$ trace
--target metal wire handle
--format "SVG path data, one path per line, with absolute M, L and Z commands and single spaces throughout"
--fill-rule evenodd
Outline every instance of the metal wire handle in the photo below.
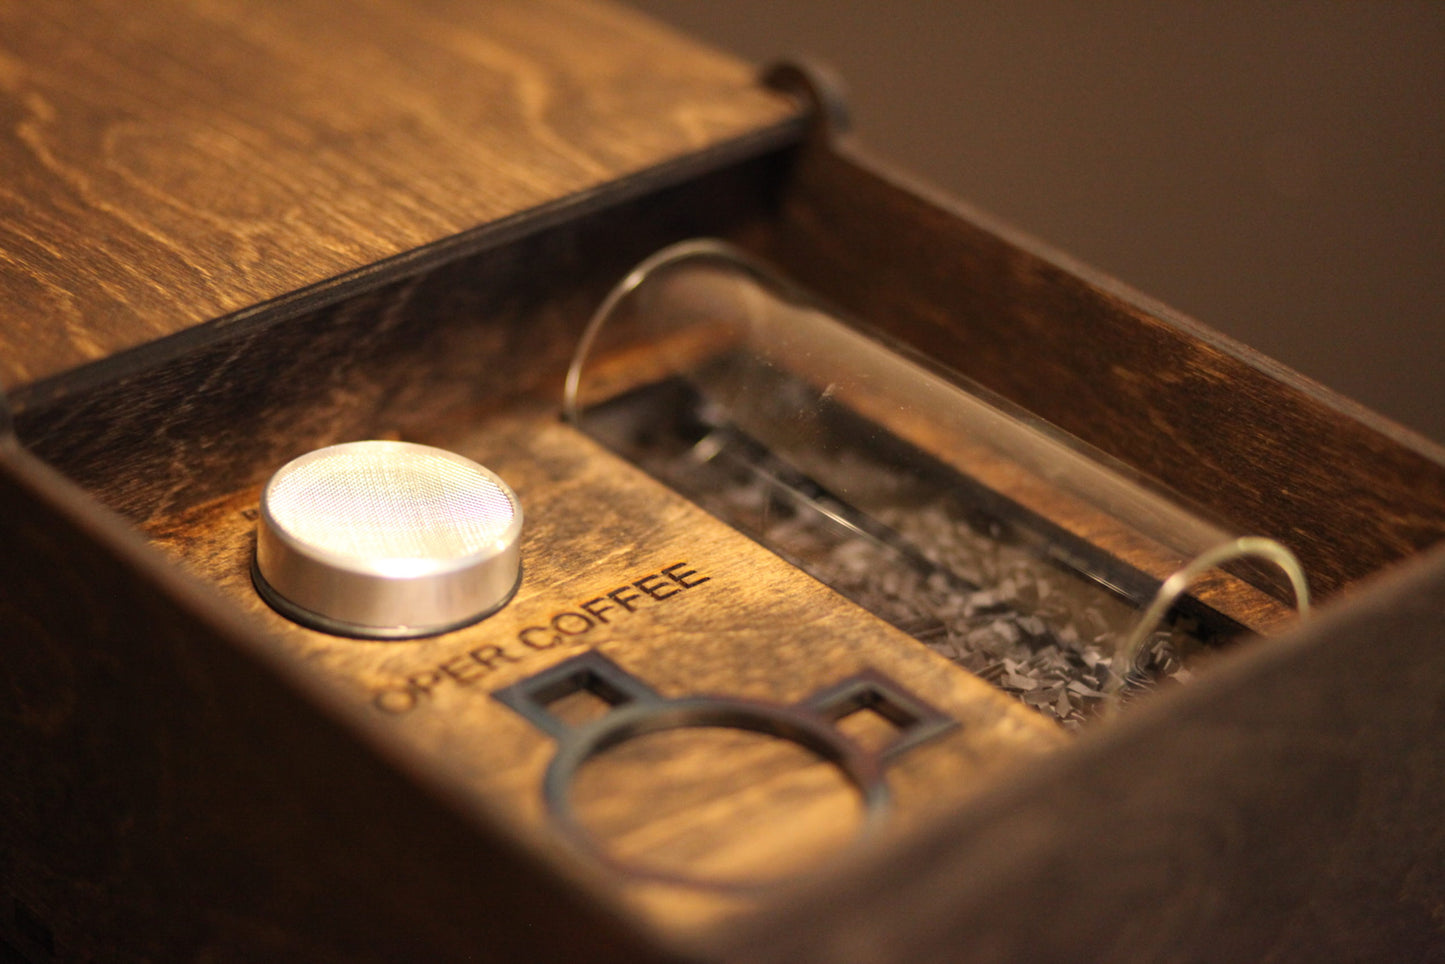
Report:
M 1202 575 L 1223 564 L 1240 558 L 1255 557 L 1274 563 L 1290 581 L 1295 600 L 1295 607 L 1301 619 L 1309 617 L 1311 603 L 1307 577 L 1297 557 L 1285 546 L 1273 539 L 1255 536 L 1245 536 L 1223 543 L 1205 551 L 1164 581 L 1131 633 L 1116 650 L 1109 692 L 1117 700 L 1128 673 L 1136 664 L 1151 634 L 1158 626 L 1167 612 Z

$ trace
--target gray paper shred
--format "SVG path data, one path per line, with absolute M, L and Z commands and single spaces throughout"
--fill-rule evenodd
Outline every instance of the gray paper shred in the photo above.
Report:
M 923 644 L 1072 730 L 1098 715 L 1105 702 L 1115 648 L 1140 616 L 1135 606 L 1078 573 L 1047 558 L 1036 537 L 968 504 L 915 498 L 905 477 L 846 452 L 837 453 L 836 474 L 850 473 L 865 490 L 895 494 L 897 506 L 870 517 L 895 532 L 910 549 L 906 552 L 850 530 L 795 495 L 780 493 L 760 476 L 738 476 L 719 486 L 718 467 L 696 484 L 687 484 L 685 471 L 703 471 L 704 467 L 654 466 L 662 477 L 676 481 L 705 508 L 735 525 L 824 583 L 918 639 Z M 1158 637 L 1167 675 L 1185 676 L 1180 655 L 1193 653 L 1204 645 L 1193 626 L 1181 622 Z M 1135 689 L 1154 685 L 1154 680 L 1130 675 Z

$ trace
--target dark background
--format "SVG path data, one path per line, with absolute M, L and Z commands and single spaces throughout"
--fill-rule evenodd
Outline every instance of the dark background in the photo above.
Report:
M 758 64 L 792 53 L 809 54 L 835 67 L 848 84 L 856 132 L 869 150 L 1417 431 L 1445 442 L 1445 310 L 1445 2 L 1054 2 L 1050 0 L 939 3 L 848 0 L 629 0 L 631 5 Z

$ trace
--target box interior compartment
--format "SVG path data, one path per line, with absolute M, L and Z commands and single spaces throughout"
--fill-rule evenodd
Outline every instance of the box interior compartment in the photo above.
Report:
M 396 724 L 415 753 L 410 776 L 504 826 L 553 871 L 666 940 L 716 950 L 726 921 L 756 915 L 758 895 L 574 865 L 575 853 L 552 838 L 530 782 L 552 747 L 485 698 L 485 691 L 528 676 L 506 645 L 478 657 L 504 624 L 509 639 L 589 596 L 687 562 L 690 574 L 716 579 L 706 605 L 671 609 L 628 650 L 613 623 L 559 642 L 556 654 L 597 646 L 637 657 L 630 668 L 671 697 L 711 687 L 789 704 L 860 666 L 877 646 L 887 674 L 969 716 L 955 749 L 905 759 L 894 772 L 901 820 L 867 852 L 871 859 L 974 808 L 986 816 L 1006 788 L 1033 788 L 1124 738 L 1111 733 L 1080 747 L 1030 711 L 946 673 L 926 650 L 818 586 L 709 525 L 691 506 L 563 424 L 559 406 L 566 365 L 590 313 L 629 267 L 668 243 L 699 236 L 727 238 L 849 315 L 863 320 L 1085 442 L 1239 531 L 1274 536 L 1296 551 L 1326 609 L 1367 581 L 1426 551 L 1445 534 L 1445 462 L 1433 448 L 1218 336 L 964 208 L 931 200 L 817 132 L 807 142 L 740 160 L 521 232 L 423 272 L 313 308 L 218 328 L 198 347 L 97 380 L 56 378 L 13 396 L 15 431 L 25 447 L 119 516 L 169 561 L 218 591 L 258 643 Z M 253 595 L 247 568 L 259 486 L 286 460 L 322 445 L 362 438 L 396 438 L 450 448 L 516 477 L 523 500 L 542 490 L 532 544 L 562 547 L 524 563 L 537 585 L 513 622 L 484 622 L 450 637 L 385 648 L 321 638 L 273 613 Z M 695 852 L 634 814 L 598 818 L 618 850 L 727 876 L 748 829 L 716 828 L 717 846 Z M 740 751 L 778 770 L 757 791 L 799 794 L 820 808 L 814 826 L 847 821 L 848 794 L 817 788 L 817 761 L 786 762 L 775 747 Z M 729 647 L 723 618 L 733 606 L 760 635 L 768 619 L 788 628 L 789 613 L 756 600 L 771 577 L 802 607 L 828 614 L 820 627 L 795 627 L 771 650 Z M 1288 627 L 1289 594 L 1275 587 L 1238 619 L 1266 632 Z M 1212 691 L 1162 696 L 1151 720 L 1175 706 L 1206 707 L 1209 693 L 1250 685 L 1247 653 Z M 650 765 L 645 753 L 579 791 L 614 800 Z M 488 732 L 451 733 L 445 713 L 486 704 Z M 727 586 L 711 559 L 758 572 L 754 585 Z M 816 874 L 803 877 L 794 904 L 768 898 L 807 917 Z M 770 851 L 742 869 L 744 878 L 775 857 Z M 752 935 L 785 925 L 766 915 Z

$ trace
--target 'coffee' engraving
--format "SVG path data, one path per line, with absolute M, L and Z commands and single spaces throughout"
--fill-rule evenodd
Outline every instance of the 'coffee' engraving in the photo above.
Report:
M 472 686 L 483 681 L 500 667 L 521 661 L 531 652 L 552 649 L 601 625 L 610 625 L 645 607 L 657 604 L 710 581 L 712 577 L 700 574 L 685 561 L 646 575 L 554 614 L 543 624 L 526 626 L 519 631 L 515 641 L 503 644 L 489 643 L 475 647 L 407 677 L 400 683 L 374 691 L 372 702 L 374 707 L 387 714 L 396 715 L 407 713 L 430 698 L 440 689 Z
M 637 611 L 640 607 L 664 600 L 709 581 L 712 577 L 699 575 L 696 570 L 687 569 L 688 563 L 683 562 L 665 568 L 581 603 L 575 609 L 555 613 L 546 625 L 527 626 L 518 633 L 518 641 L 533 649 L 548 649 L 561 644 L 566 638 L 583 635 L 599 625 L 606 625 Z

